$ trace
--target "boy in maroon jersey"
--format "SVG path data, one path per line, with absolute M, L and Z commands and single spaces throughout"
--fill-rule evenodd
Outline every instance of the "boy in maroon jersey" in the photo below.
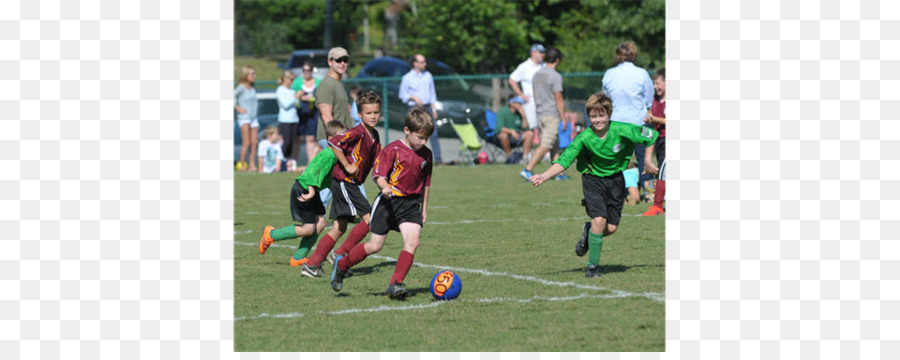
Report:
M 357 98 L 359 113 L 362 120 L 360 125 L 341 133 L 329 139 L 329 146 L 335 154 L 338 161 L 333 170 L 333 180 L 330 188 L 333 194 L 330 218 L 334 220 L 333 228 L 319 240 L 319 244 L 313 254 L 302 267 L 301 274 L 310 277 L 322 277 L 321 263 L 327 256 L 333 261 L 329 253 L 346 230 L 348 221 L 358 216 L 364 220 L 354 227 L 341 247 L 334 251 L 339 255 L 346 254 L 368 234 L 371 206 L 360 188 L 368 175 L 381 148 L 379 133 L 374 129 L 380 118 L 380 110 L 381 98 L 372 90 Z
M 393 142 L 383 149 L 376 160 L 373 177 L 381 190 L 373 204 L 371 228 L 372 235 L 370 241 L 354 246 L 346 256 L 337 256 L 332 272 L 331 281 L 332 289 L 339 292 L 342 288 L 342 282 L 352 266 L 361 262 L 368 256 L 381 250 L 389 230 L 400 231 L 405 244 L 398 258 L 394 272 L 387 290 L 387 297 L 397 300 L 405 300 L 409 292 L 404 288 L 403 281 L 413 262 L 414 253 L 419 244 L 419 237 L 422 225 L 427 220 L 427 207 L 433 163 L 432 151 L 424 145 L 434 130 L 434 124 L 427 110 L 421 106 L 415 106 L 406 116 L 404 131 L 406 138 Z

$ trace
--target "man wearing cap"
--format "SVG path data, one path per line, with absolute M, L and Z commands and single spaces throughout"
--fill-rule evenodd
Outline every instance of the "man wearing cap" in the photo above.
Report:
M 332 120 L 337 120 L 342 123 L 349 129 L 354 127 L 354 122 L 350 115 L 350 105 L 348 100 L 347 93 L 340 81 L 341 77 L 345 74 L 348 68 L 349 56 L 348 52 L 342 47 L 336 47 L 329 50 L 327 62 L 328 60 L 329 70 L 328 75 L 321 81 L 315 92 L 316 105 L 319 110 L 320 118 L 316 137 L 319 139 L 326 139 L 325 130 L 325 124 Z
M 530 49 L 530 57 L 519 65 L 508 78 L 508 82 L 515 93 L 525 101 L 524 106 L 525 117 L 529 125 L 529 129 L 533 129 L 538 127 L 535 103 L 533 99 L 533 87 L 532 80 L 534 73 L 538 71 L 543 65 L 545 49 L 543 45 L 539 44 L 533 44 Z M 529 158 L 532 145 L 529 141 L 523 145 L 523 152 L 527 160 Z M 521 88 L 518 84 L 521 83 Z
M 521 154 L 516 153 L 516 155 L 511 154 L 511 144 L 517 146 L 523 142 L 532 142 L 533 132 L 529 130 L 529 126 L 524 115 L 524 99 L 519 96 L 513 96 L 506 105 L 497 112 L 496 130 L 497 138 L 507 157 L 506 164 L 516 164 Z
M 425 70 L 427 62 L 423 54 L 415 54 L 411 61 L 411 70 L 403 76 L 399 90 L 399 97 L 410 109 L 416 106 L 422 106 L 430 110 L 429 113 L 435 123 L 435 128 L 430 138 L 434 164 L 442 164 L 438 132 L 435 88 L 433 78 L 431 73 Z

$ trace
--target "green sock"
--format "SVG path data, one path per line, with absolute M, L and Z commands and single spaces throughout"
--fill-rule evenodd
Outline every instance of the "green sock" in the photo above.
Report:
M 601 254 L 601 250 L 603 238 L 603 234 L 594 234 L 593 232 L 589 232 L 588 243 L 589 241 L 589 247 L 588 251 L 589 255 L 589 265 L 599 265 L 599 259 Z
M 301 241 L 299 246 L 293 257 L 295 260 L 299 260 L 307 256 L 307 255 L 317 240 L 317 235 L 309 235 L 311 236 L 304 237 Z
M 277 241 L 296 238 L 298 237 L 296 233 L 294 225 L 290 225 L 279 229 L 272 230 L 270 234 L 273 239 Z

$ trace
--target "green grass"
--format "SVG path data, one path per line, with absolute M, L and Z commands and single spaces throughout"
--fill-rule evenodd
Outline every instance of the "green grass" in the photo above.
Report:
M 586 259 L 574 255 L 574 245 L 587 218 L 579 202 L 582 197 L 580 179 L 572 167 L 567 172 L 574 179 L 566 182 L 550 181 L 536 189 L 518 177 L 519 166 L 437 167 L 434 172 L 428 218 L 414 262 L 405 282 L 412 295 L 405 303 L 383 297 L 403 241 L 399 233 L 390 233 L 382 251 L 357 265 L 354 276 L 345 280 L 343 292 L 332 292 L 327 277 L 319 279 L 306 278 L 287 264 L 300 239 L 279 241 L 262 256 L 255 247 L 264 225 L 283 226 L 291 224 L 287 197 L 294 175 L 235 174 L 235 311 L 234 334 L 236 351 L 300 351 L 309 352 L 352 351 L 583 351 L 665 351 L 665 305 L 660 300 L 665 292 L 664 216 L 639 217 L 648 205 L 625 206 L 618 233 L 605 238 L 601 260 L 602 279 L 584 278 Z M 463 282 L 461 298 L 448 302 L 434 302 L 428 284 L 441 267 L 453 267 Z M 262 314 L 296 314 L 292 317 L 256 317 Z M 366 184 L 370 200 L 376 195 L 374 184 Z M 325 262 L 324 269 L 329 273 L 332 267 Z

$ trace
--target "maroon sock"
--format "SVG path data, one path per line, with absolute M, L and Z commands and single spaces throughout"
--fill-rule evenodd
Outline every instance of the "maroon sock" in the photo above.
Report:
M 319 244 L 316 249 L 312 256 L 311 255 L 308 261 L 309 265 L 320 265 L 321 263 L 327 255 L 333 248 L 335 244 L 335 241 L 328 233 L 319 240 Z
M 355 265 L 361 262 L 368 256 L 365 250 L 364 243 L 359 245 L 355 246 L 348 252 L 347 256 L 343 257 L 341 261 L 339 261 L 339 267 L 342 271 L 346 271 Z
M 665 180 L 658 180 L 656 183 L 656 187 L 654 197 L 654 205 L 662 209 L 662 205 L 664 200 L 665 192 Z
M 369 227 L 367 223 L 363 221 L 353 227 L 347 238 L 344 242 L 335 252 L 336 255 L 344 255 L 348 254 L 350 250 L 356 246 L 369 232 Z
M 412 264 L 414 256 L 413 254 L 407 251 L 403 250 L 399 256 L 396 264 L 395 271 L 391 279 L 391 283 L 402 283 L 410 268 Z

